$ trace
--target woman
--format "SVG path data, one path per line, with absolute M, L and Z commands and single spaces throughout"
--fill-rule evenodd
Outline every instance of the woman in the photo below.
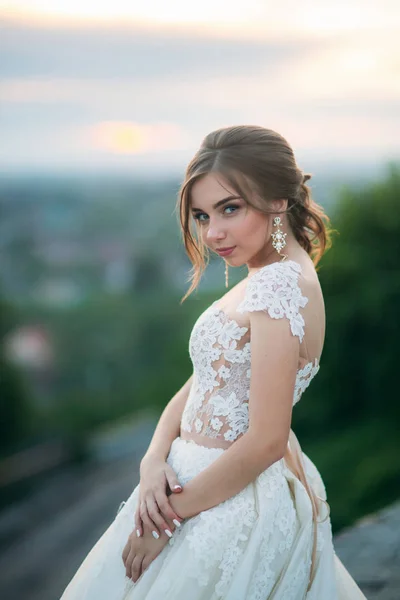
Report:
M 209 134 L 188 166 L 177 204 L 185 247 L 194 267 L 191 286 L 182 301 L 197 287 L 210 250 L 224 257 L 228 287 L 228 266 L 247 265 L 248 275 L 204 311 L 195 323 L 188 344 L 194 372 L 164 410 L 148 450 L 141 463 L 140 482 L 108 528 L 85 559 L 63 594 L 62 600 L 167 600 L 269 600 L 357 600 L 365 597 L 334 552 L 329 511 L 324 485 L 314 463 L 302 452 L 291 426 L 292 408 L 318 372 L 325 334 L 324 300 L 315 267 L 330 243 L 329 220 L 321 207 L 312 200 L 306 181 L 311 177 L 299 170 L 289 143 L 276 132 L 255 125 L 222 128 Z

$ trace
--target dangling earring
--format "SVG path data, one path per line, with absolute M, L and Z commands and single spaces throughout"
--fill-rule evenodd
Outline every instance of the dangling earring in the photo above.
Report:
M 286 239 L 287 233 L 283 233 L 280 228 L 281 222 L 281 217 L 275 217 L 273 221 L 273 225 L 277 227 L 276 231 L 271 233 L 272 241 L 272 245 L 277 251 L 280 256 L 282 256 L 282 262 L 287 258 L 287 254 L 282 254 L 281 251 L 286 245 Z
M 229 263 L 225 262 L 225 283 L 227 289 L 228 287 L 228 264 Z

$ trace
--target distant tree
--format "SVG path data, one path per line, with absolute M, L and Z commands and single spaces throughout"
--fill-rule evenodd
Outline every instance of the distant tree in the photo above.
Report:
M 324 294 L 327 320 L 325 344 L 321 358 L 321 370 L 302 401 L 293 411 L 293 426 L 302 441 L 302 446 L 323 473 L 332 510 L 334 530 L 351 523 L 356 518 L 383 507 L 397 498 L 400 492 L 400 460 L 396 446 L 400 413 L 398 386 L 400 323 L 399 313 L 400 309 L 400 164 L 389 163 L 385 176 L 381 180 L 357 188 L 343 188 L 337 201 L 334 212 L 330 211 L 333 226 L 339 234 L 321 262 L 319 276 Z M 342 484 L 345 480 L 347 485 L 344 495 Z
M 32 411 L 28 400 L 27 389 L 17 368 L 8 361 L 4 349 L 4 342 L 6 334 L 10 331 L 15 322 L 14 314 L 10 306 L 0 299 L 0 417 L 0 455 L 4 456 L 17 447 L 20 442 L 30 433 L 32 421 Z
M 379 417 L 389 422 L 400 417 L 400 404 L 397 398 L 400 330 L 399 312 L 400 308 L 400 164 L 390 163 L 384 179 L 361 189 L 345 191 L 339 203 L 335 223 L 340 235 L 335 248 L 327 254 L 321 276 L 327 300 L 327 360 L 329 365 L 330 389 L 335 395 L 331 416 L 349 420 Z
M 149 293 L 154 293 L 157 289 L 160 290 L 163 286 L 166 287 L 166 283 L 161 255 L 157 255 L 149 252 L 148 254 L 144 254 L 137 258 L 135 275 L 133 285 L 133 290 L 135 294 L 142 295 Z
M 344 188 L 338 200 L 331 222 L 340 235 L 335 237 L 332 249 L 328 251 L 321 262 L 319 275 L 325 299 L 327 322 L 325 345 L 321 359 L 321 371 L 310 388 L 308 406 L 301 411 L 300 426 L 310 430 L 324 432 L 341 428 L 345 425 L 378 418 L 389 424 L 396 422 L 400 416 L 400 404 L 397 399 L 400 328 L 400 270 L 399 266 L 400 248 L 400 164 L 389 163 L 386 176 L 381 180 L 360 188 Z

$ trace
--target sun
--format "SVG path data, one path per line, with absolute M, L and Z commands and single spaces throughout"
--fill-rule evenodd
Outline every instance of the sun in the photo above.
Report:
M 91 145 L 97 149 L 116 154 L 142 154 L 174 149 L 184 147 L 187 143 L 187 136 L 182 128 L 174 123 L 163 122 L 142 124 L 128 121 L 104 121 L 98 123 L 90 128 L 89 134 Z
M 92 131 L 92 138 L 95 144 L 98 148 L 110 151 L 119 154 L 133 154 L 140 153 L 146 148 L 146 142 L 144 134 L 141 128 L 135 124 L 130 122 L 114 122 L 110 121 L 100 123 L 95 126 Z

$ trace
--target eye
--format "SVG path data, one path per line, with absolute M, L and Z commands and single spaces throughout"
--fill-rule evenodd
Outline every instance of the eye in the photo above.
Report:
M 204 213 L 195 213 L 197 214 L 193 214 L 193 218 L 198 221 L 200 222 L 204 222 L 203 221 L 201 218 L 201 217 L 206 214 Z
M 223 209 L 222 209 L 224 213 L 227 209 L 234 209 L 233 212 L 226 213 L 227 215 L 231 215 L 235 213 L 240 207 L 238 205 L 231 204 L 224 206 Z M 203 216 L 208 217 L 205 213 L 198 213 L 193 215 L 194 219 L 200 222 L 200 223 L 204 223 L 205 219 L 200 218 Z
M 239 206 L 235 205 L 226 205 L 228 206 L 224 207 L 226 209 L 231 208 L 235 209 L 234 210 L 235 213 L 237 208 L 238 210 Z M 234 214 L 232 213 L 227 213 L 230 214 Z

